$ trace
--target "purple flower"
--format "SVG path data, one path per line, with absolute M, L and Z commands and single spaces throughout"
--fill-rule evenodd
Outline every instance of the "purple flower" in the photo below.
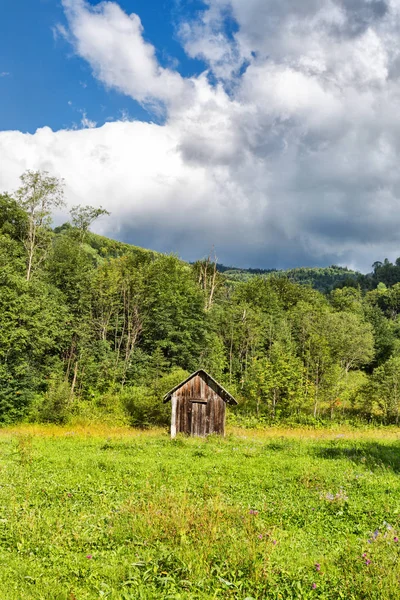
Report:
M 312 585 L 312 589 L 316 589 L 317 585 L 318 584 L 314 583 Z
M 258 514 L 258 510 L 252 509 L 250 509 L 249 512 L 249 514 L 253 515 L 257 515 Z
M 371 544 L 372 543 L 371 540 L 370 541 L 368 538 L 367 543 Z
M 263 535 L 261 534 L 259 534 L 258 537 L 258 539 L 261 539 L 259 540 L 263 539 Z
M 366 561 L 365 559 L 365 564 L 368 566 L 371 562 L 370 558 L 369 560 L 368 558 Z
M 316 563 L 315 566 L 316 571 L 319 572 L 321 568 L 320 564 L 318 563 Z
M 366 552 L 365 554 L 364 552 L 362 555 L 363 558 L 366 558 L 367 556 Z
M 374 539 L 375 539 L 377 538 L 379 534 L 379 530 L 377 529 L 376 529 L 373 534 Z
M 399 538 L 398 537 L 394 537 L 394 542 L 396 542 L 396 544 L 399 540 Z
M 274 540 L 272 541 L 273 545 L 276 545 L 278 543 L 276 542 L 278 541 Z
M 92 559 L 92 555 L 90 554 L 89 554 L 85 557 L 88 559 Z

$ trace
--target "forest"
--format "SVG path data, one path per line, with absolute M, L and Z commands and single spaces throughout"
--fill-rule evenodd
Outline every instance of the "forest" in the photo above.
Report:
M 89 230 L 98 218 L 107 219 L 107 211 L 89 206 L 73 206 L 69 222 L 53 229 L 51 216 L 64 204 L 64 182 L 43 171 L 25 171 L 17 192 L 0 194 L 0 423 L 7 424 L 18 421 L 63 423 L 72 418 L 101 419 L 143 427 L 168 423 L 168 409 L 161 400 L 164 394 L 192 371 L 203 367 L 237 397 L 239 405 L 228 418 L 245 425 L 274 422 L 313 423 L 335 420 L 350 422 L 399 423 L 400 401 L 400 260 L 373 263 L 373 273 L 365 276 L 339 267 L 285 271 L 255 272 L 223 268 L 211 257 L 189 264 L 172 255 L 164 255 L 96 235 Z

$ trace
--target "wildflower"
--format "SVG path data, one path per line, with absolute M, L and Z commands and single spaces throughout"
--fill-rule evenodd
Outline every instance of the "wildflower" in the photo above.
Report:
M 377 538 L 379 534 L 379 530 L 377 529 L 376 529 L 373 534 L 374 539 L 375 539 Z
M 399 540 L 399 538 L 398 537 L 394 537 L 394 541 L 396 544 Z
M 318 563 L 316 563 L 315 566 L 316 571 L 319 572 L 321 568 L 320 564 Z
M 371 540 L 370 541 L 368 538 L 367 543 L 371 544 L 372 543 Z
M 93 555 L 89 554 L 85 557 L 90 560 L 91 558 L 92 560 L 92 556 Z
M 258 539 L 261 539 L 259 540 L 263 539 L 263 535 L 261 534 L 259 534 L 258 537 Z
M 257 515 L 258 514 L 258 510 L 252 509 L 250 509 L 249 512 L 249 514 L 253 515 Z
M 317 585 L 318 584 L 314 583 L 312 585 L 312 589 L 316 589 Z
M 366 552 L 365 554 L 364 552 L 362 555 L 362 558 L 366 558 L 367 556 Z
M 278 541 L 274 540 L 272 541 L 273 545 L 276 545 L 278 543 L 276 542 Z
M 371 560 L 370 559 L 366 559 L 365 562 L 366 565 L 368 566 L 371 562 Z

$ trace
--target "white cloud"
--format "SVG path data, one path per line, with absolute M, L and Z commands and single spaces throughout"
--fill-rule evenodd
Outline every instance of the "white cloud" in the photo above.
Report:
M 94 128 L 97 126 L 97 122 L 94 121 L 89 119 L 87 116 L 86 112 L 82 112 L 82 115 L 81 124 L 83 128 L 93 129 Z
M 206 253 L 214 243 L 221 261 L 245 265 L 272 266 L 342 262 L 365 268 L 375 259 L 400 255 L 400 218 L 396 207 L 400 196 L 400 122 L 398 118 L 400 61 L 398 39 L 400 32 L 400 0 L 258 0 L 208 0 L 207 8 L 192 21 L 179 25 L 180 36 L 188 54 L 204 59 L 210 72 L 186 79 L 175 70 L 159 66 L 154 47 L 145 41 L 139 16 L 125 14 L 117 4 L 106 1 L 93 8 L 81 0 L 63 0 L 68 22 L 67 35 L 77 53 L 88 62 L 99 81 L 165 114 L 165 125 L 129 121 L 128 116 L 99 128 L 83 114 L 83 130 L 51 132 L 47 127 L 30 136 L 15 132 L 0 132 L 1 190 L 16 187 L 19 174 L 26 168 L 44 168 L 66 179 L 68 201 L 104 205 L 113 215 L 101 223 L 104 232 L 163 250 L 176 250 L 189 260 Z M 237 31 L 233 34 L 226 30 L 226 17 L 236 19 Z
M 157 62 L 154 47 L 143 39 L 143 29 L 139 15 L 133 14 L 127 16 L 116 3 L 108 2 L 92 7 L 82 0 L 62 0 L 69 24 L 69 35 L 77 53 L 89 62 L 95 76 L 108 86 L 115 88 L 144 104 L 157 104 L 161 102 L 172 102 L 190 92 L 190 82 L 184 79 L 175 71 L 163 68 Z
M 0 154 L 4 159 L 0 180 L 0 188 L 16 189 L 18 182 L 18 175 L 27 168 L 45 169 L 66 180 L 66 193 L 71 206 L 78 203 L 100 204 L 107 207 L 112 213 L 111 218 L 102 222 L 101 227 L 112 230 L 117 236 L 119 232 L 131 230 L 140 236 L 142 228 L 150 236 L 157 236 L 167 243 L 176 230 L 182 227 L 188 237 L 201 225 L 205 232 L 209 222 L 214 223 L 204 237 L 209 245 L 223 227 L 225 215 L 220 210 L 221 181 L 211 180 L 204 168 L 185 165 L 177 148 L 178 140 L 171 129 L 153 124 L 126 121 L 106 124 L 102 128 L 54 132 L 48 128 L 39 129 L 34 135 L 11 132 L 0 132 Z M 195 252 L 201 252 L 204 246 L 194 239 Z

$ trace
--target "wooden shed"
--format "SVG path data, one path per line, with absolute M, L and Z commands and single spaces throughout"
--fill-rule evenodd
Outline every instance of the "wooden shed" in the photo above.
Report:
M 205 436 L 212 433 L 225 435 L 225 420 L 226 404 L 236 405 L 237 401 L 222 386 L 203 370 L 198 370 L 181 383 L 168 392 L 164 398 L 164 402 L 171 400 L 171 438 L 175 437 L 177 433 L 183 433 L 194 436 Z

